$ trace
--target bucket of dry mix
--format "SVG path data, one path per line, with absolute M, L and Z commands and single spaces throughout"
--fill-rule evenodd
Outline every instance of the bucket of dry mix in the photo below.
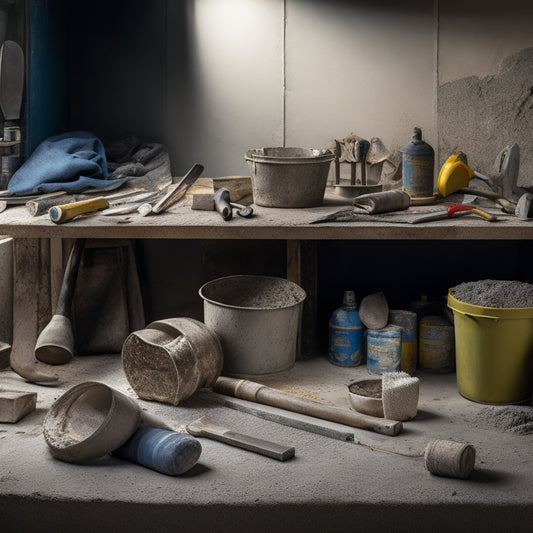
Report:
M 222 345 L 224 357 L 224 374 L 236 377 L 245 377 L 277 373 L 290 369 L 296 362 L 298 330 L 300 322 L 302 305 L 306 297 L 305 291 L 296 284 L 283 278 L 268 276 L 246 275 L 235 275 L 216 279 L 204 284 L 198 292 L 204 301 L 204 323 L 218 335 Z
M 521 403 L 530 400 L 533 387 L 533 285 L 524 282 L 491 279 L 464 283 L 450 289 L 448 296 L 448 305 L 454 313 L 457 382 L 460 394 L 468 399 L 484 403 L 499 404 Z

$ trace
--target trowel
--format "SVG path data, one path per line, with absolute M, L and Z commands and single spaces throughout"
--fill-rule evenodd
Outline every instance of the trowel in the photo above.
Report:
M 0 156 L 2 160 L 2 170 L 0 178 L 0 189 L 6 189 L 11 177 L 19 165 L 21 134 L 19 123 L 23 95 L 24 77 L 24 54 L 21 47 L 15 41 L 5 40 L 0 49 L 0 106 L 3 122 L 0 135 Z
M 204 416 L 192 422 L 186 426 L 188 433 L 196 437 L 205 437 L 276 459 L 282 461 L 292 458 L 295 454 L 295 448 L 291 446 L 287 446 L 248 435 L 239 433 L 226 428 L 214 425 Z
M 175 183 L 174 180 L 166 189 L 162 197 L 163 192 L 155 192 L 155 197 L 149 200 L 157 200 L 156 203 L 144 203 L 140 205 L 131 204 L 107 210 L 102 213 L 107 216 L 122 215 L 137 212 L 142 216 L 161 213 L 171 206 L 178 202 L 186 194 L 189 189 L 199 177 L 204 170 L 204 166 L 196 162 L 191 168 L 184 177 Z

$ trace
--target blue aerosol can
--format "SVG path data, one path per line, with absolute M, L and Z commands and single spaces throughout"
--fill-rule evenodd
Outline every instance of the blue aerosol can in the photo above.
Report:
M 419 127 L 415 127 L 413 136 L 411 142 L 401 148 L 402 156 L 402 190 L 408 194 L 411 198 L 426 198 L 434 196 L 434 151 L 432 147 L 422 140 L 422 131 Z
M 329 322 L 329 347 L 328 358 L 330 362 L 336 365 L 349 367 L 358 365 L 362 362 L 363 348 L 363 335 L 364 327 L 359 317 L 359 313 L 357 309 L 356 299 L 354 291 L 345 291 L 343 298 L 343 305 L 332 313 Z

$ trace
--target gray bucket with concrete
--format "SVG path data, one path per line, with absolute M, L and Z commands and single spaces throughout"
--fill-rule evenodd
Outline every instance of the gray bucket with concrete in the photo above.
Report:
M 199 293 L 204 301 L 204 323 L 215 331 L 221 342 L 224 355 L 224 374 L 237 377 L 247 377 L 272 374 L 290 370 L 296 361 L 297 341 L 303 302 L 306 297 L 305 291 L 296 284 L 285 279 L 277 277 L 249 275 L 237 275 L 217 279 L 207 283 L 200 288 Z

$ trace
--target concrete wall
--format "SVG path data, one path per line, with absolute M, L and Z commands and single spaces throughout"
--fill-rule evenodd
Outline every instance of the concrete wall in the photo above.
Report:
M 328 147 L 332 139 L 354 132 L 366 138 L 379 136 L 390 149 L 399 148 L 410 140 L 413 126 L 422 126 L 426 141 L 439 150 L 438 86 L 468 76 L 487 76 L 495 73 L 500 63 L 509 56 L 533 45 L 533 7 L 529 2 L 512 0 L 503 6 L 476 0 L 467 2 L 410 0 L 400 3 L 387 0 L 368 2 L 337 0 L 189 0 L 178 7 L 175 2 L 168 2 L 167 30 L 168 34 L 167 93 L 168 118 L 166 136 L 175 164 L 181 168 L 187 167 L 193 156 L 202 158 L 212 174 L 241 174 L 248 171 L 242 157 L 248 147 L 279 145 Z M 172 29 L 181 26 L 182 17 L 187 17 L 188 69 L 183 71 L 183 36 Z M 187 85 L 185 101 L 175 97 L 184 94 L 183 84 Z
M 426 141 L 447 153 L 453 141 L 440 146 L 439 87 L 474 76 L 482 78 L 496 74 L 502 61 L 533 45 L 533 3 L 523 0 L 511 0 L 503 5 L 477 0 L 406 0 L 400 3 L 392 0 L 361 1 L 355 0 L 196 0 L 113 1 L 93 0 L 89 10 L 80 3 L 68 2 L 70 41 L 69 80 L 70 128 L 86 128 L 107 139 L 133 133 L 146 140 L 164 142 L 169 148 L 175 174 L 183 173 L 196 159 L 204 163 L 210 176 L 248 173 L 243 155 L 248 147 L 280 145 L 328 147 L 332 140 L 354 132 L 366 138 L 379 136 L 389 149 L 398 149 L 410 140 L 413 126 L 421 126 Z M 466 151 L 473 148 L 460 133 L 461 115 L 446 136 L 458 137 L 456 144 Z M 496 154 L 477 154 L 475 159 L 492 159 Z M 448 105 L 440 113 L 454 114 Z

